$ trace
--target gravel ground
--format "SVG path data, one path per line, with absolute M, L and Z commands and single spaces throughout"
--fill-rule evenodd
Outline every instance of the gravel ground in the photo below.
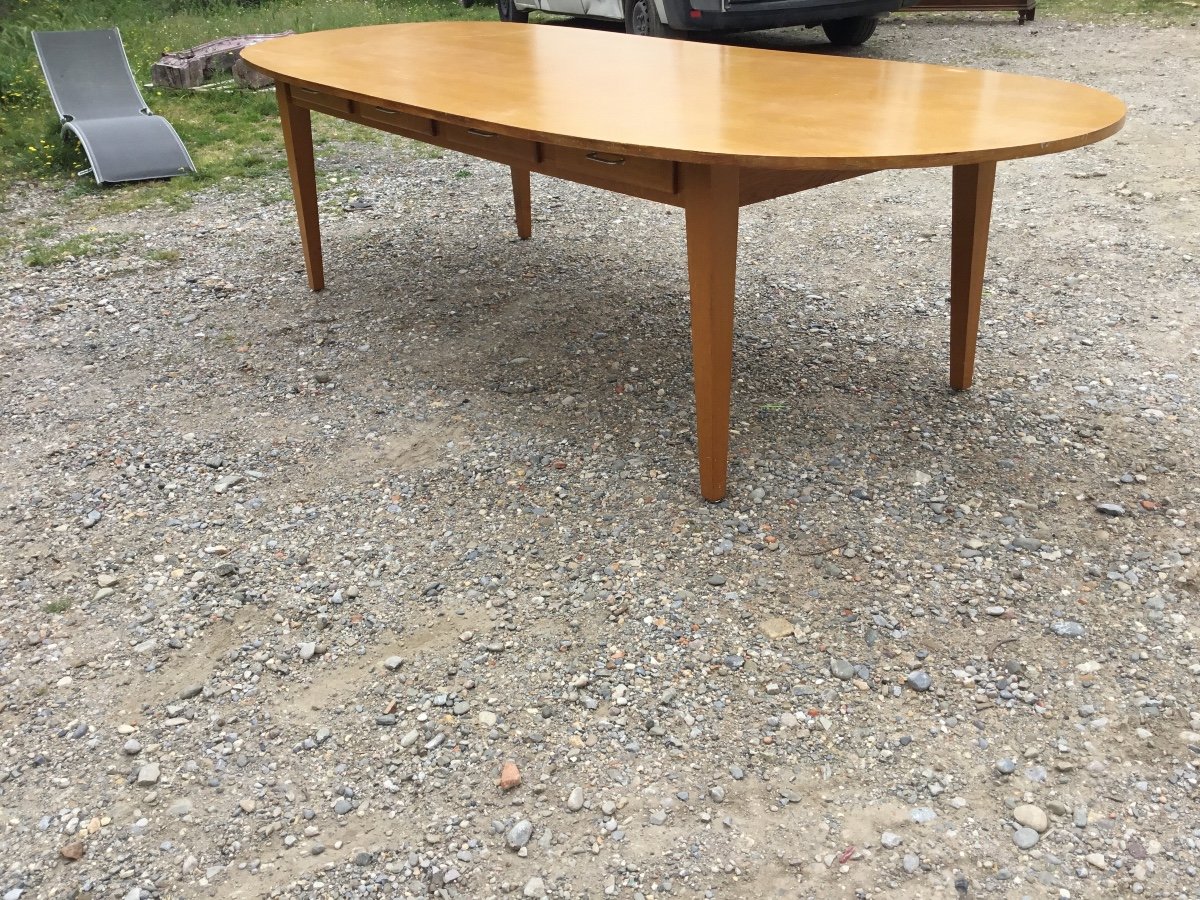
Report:
M 5 219 L 25 230 L 45 221 L 126 236 L 116 253 L 28 269 L 16 244 L 0 260 L 0 490 L 0 718 L 3 897 L 667 897 L 1200 897 L 1200 678 L 1197 270 L 1200 54 L 1196 31 L 927 18 L 886 23 L 864 53 L 1070 77 L 1119 93 L 1131 107 L 1128 129 L 1095 148 L 1001 165 L 975 389 L 961 396 L 947 389 L 949 172 L 882 173 L 743 211 L 730 497 L 708 506 L 697 495 L 681 213 L 535 176 L 535 240 L 515 241 L 505 169 L 394 140 L 322 147 L 328 291 L 307 293 L 284 176 L 223 187 L 183 214 L 160 209 L 89 219 L 95 201 L 26 186 L 8 198 Z M 739 38 L 772 46 L 821 47 L 804 33 Z

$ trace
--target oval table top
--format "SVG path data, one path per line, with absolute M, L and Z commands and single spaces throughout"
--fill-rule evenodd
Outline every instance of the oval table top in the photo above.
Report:
M 353 99 L 385 103 L 400 110 L 534 140 L 683 161 L 779 168 L 857 170 L 974 163 L 1060 152 L 1098 141 L 1121 129 L 1126 109 L 1119 99 L 1093 88 L 1045 78 L 964 68 L 647 38 L 590 29 L 492 22 L 433 22 L 340 29 L 287 36 L 248 47 L 241 54 L 251 65 L 281 80 L 323 89 Z

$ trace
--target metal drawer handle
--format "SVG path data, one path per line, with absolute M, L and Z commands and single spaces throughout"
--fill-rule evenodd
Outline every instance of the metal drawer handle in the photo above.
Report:
M 294 88 L 295 92 L 312 96 L 320 96 L 320 92 L 316 90 L 302 87 L 298 87 Z
M 379 106 L 375 106 L 374 109 L 376 112 L 381 113 L 387 115 L 396 115 L 397 111 L 384 107 Z
M 490 138 L 497 137 L 496 133 L 486 131 L 473 128 L 467 128 L 468 133 L 479 137 Z
M 586 155 L 588 159 L 598 163 L 615 166 L 625 164 L 625 157 L 615 156 L 608 156 L 595 152 L 590 152 Z

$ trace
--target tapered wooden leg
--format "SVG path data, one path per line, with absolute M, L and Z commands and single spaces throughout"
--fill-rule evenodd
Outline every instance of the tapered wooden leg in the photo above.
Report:
M 996 167 L 995 161 L 977 164 L 955 166 L 953 170 L 952 205 L 950 383 L 955 390 L 967 390 L 972 384 L 976 345 Z
M 738 170 L 729 167 L 690 165 L 683 171 L 688 264 L 691 301 L 691 324 L 701 493 L 705 499 L 716 502 L 725 496 L 727 478 L 734 308 L 734 293 L 738 228 L 739 190 Z
M 320 237 L 310 111 L 291 103 L 286 84 L 277 81 L 276 90 L 281 121 L 309 286 L 312 291 L 321 291 L 324 286 L 323 261 Z
M 530 170 L 510 167 L 513 192 L 516 224 L 519 239 L 528 240 L 532 233 Z

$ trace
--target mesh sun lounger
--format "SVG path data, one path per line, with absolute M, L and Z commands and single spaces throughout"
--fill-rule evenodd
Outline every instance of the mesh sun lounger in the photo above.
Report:
M 144 102 L 131 71 L 117 28 L 98 30 L 33 32 L 35 48 L 61 122 L 64 138 L 69 131 L 78 137 L 91 164 L 91 172 L 98 183 L 159 179 L 196 171 L 193 162 L 173 127 L 163 117 L 152 114 Z

